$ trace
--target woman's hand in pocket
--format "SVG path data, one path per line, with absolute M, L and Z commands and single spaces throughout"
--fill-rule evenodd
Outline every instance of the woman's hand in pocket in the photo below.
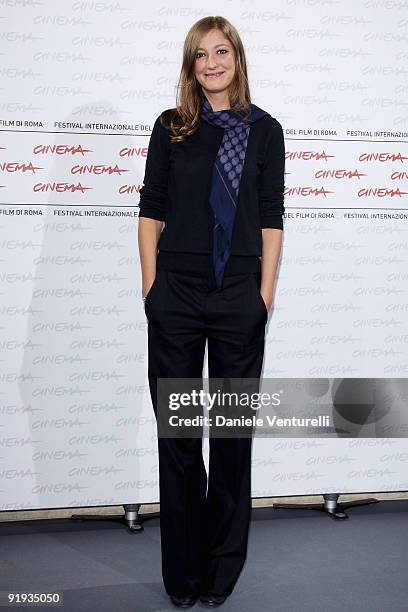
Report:
M 267 310 L 269 311 L 273 303 L 273 292 L 271 291 L 264 291 L 261 289 L 260 293 L 265 304 Z
M 154 278 L 149 282 L 145 282 L 142 286 L 142 298 L 145 300 L 152 287 L 155 280 L 155 278 Z

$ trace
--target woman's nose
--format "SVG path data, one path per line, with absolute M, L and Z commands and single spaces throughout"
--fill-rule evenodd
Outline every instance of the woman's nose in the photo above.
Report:
M 215 68 L 217 65 L 217 60 L 216 56 L 209 55 L 208 58 L 208 63 L 207 61 L 208 68 Z

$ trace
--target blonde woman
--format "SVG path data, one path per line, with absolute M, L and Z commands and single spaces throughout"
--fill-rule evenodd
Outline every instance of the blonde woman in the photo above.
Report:
M 157 378 L 198 378 L 202 377 L 205 346 L 208 341 L 208 377 L 260 378 L 263 363 L 265 327 L 273 300 L 273 290 L 282 241 L 284 174 L 284 139 L 281 124 L 268 113 L 251 103 L 244 47 L 237 31 L 224 17 L 202 18 L 192 26 L 185 39 L 176 108 L 164 111 L 155 121 L 149 145 L 143 186 L 140 191 L 139 244 L 142 278 L 142 292 L 148 324 L 148 376 L 153 407 L 157 418 Z M 191 607 L 198 599 L 208 606 L 219 606 L 232 593 L 246 559 L 251 505 L 251 437 L 210 438 L 208 488 L 200 438 L 169 438 L 158 436 L 162 570 L 165 589 L 176 607 Z

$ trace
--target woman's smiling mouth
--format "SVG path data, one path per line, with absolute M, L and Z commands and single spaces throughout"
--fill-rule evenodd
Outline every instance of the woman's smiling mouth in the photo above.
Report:
M 216 73 L 210 73 L 206 74 L 206 77 L 215 78 L 216 78 L 224 74 L 224 72 L 220 72 Z

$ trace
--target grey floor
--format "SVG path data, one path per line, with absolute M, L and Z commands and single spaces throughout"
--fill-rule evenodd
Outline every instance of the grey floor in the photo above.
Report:
M 407 526 L 408 500 L 383 502 L 349 509 L 349 520 L 337 521 L 318 511 L 259 508 L 253 510 L 247 562 L 233 593 L 219 610 L 225 612 L 318 611 L 333 612 L 356 609 L 369 612 L 400 612 L 408 610 L 408 530 Z M 0 591 L 46 592 L 63 591 L 64 606 L 50 608 L 64 612 L 146 612 L 176 610 L 170 603 L 162 585 L 160 570 L 160 543 L 159 522 L 157 518 L 146 521 L 144 533 L 133 535 L 120 525 L 109 521 L 81 522 L 64 519 L 0 523 Z M 24 609 L 22 607 L 0 606 L 0 610 Z M 191 609 L 209 610 L 198 603 Z M 28 606 L 29 610 L 47 608 Z

